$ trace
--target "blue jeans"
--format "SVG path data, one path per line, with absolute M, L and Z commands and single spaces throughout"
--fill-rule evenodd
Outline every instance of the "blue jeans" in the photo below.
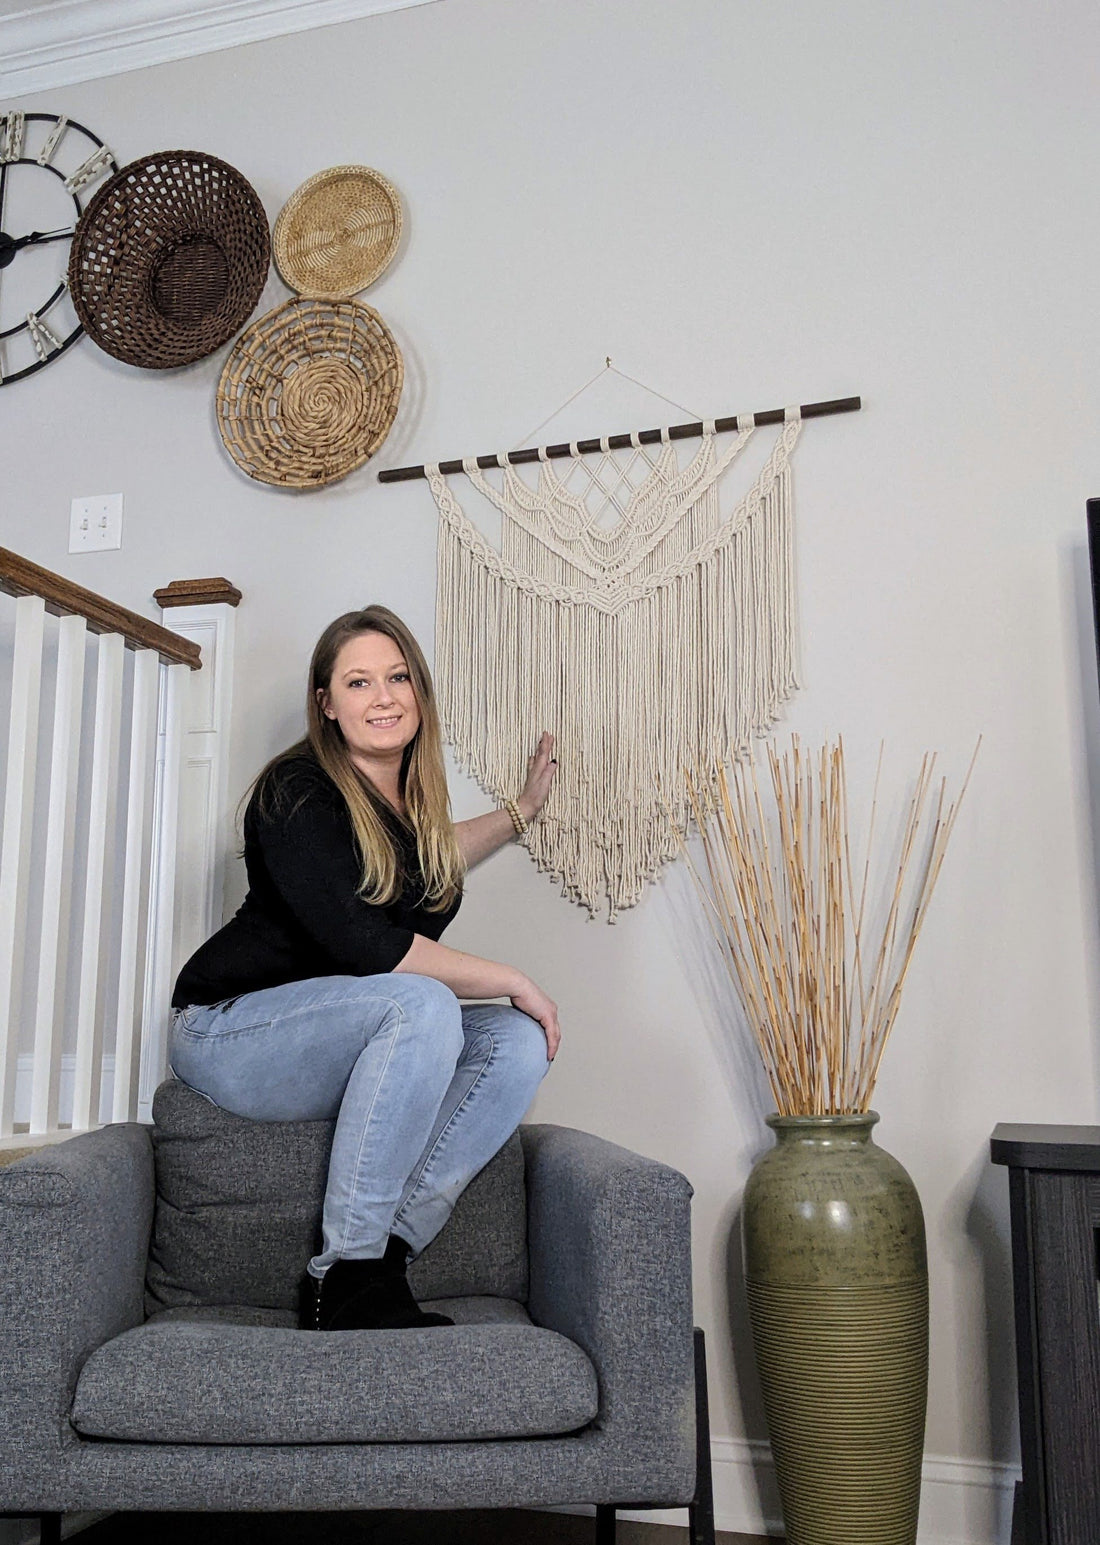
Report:
M 405 973 L 317 978 L 245 994 L 222 1004 L 186 1007 L 173 1016 L 168 1056 L 175 1076 L 226 1110 L 258 1121 L 336 1120 L 323 1213 L 323 1252 L 309 1263 L 309 1273 L 320 1278 L 337 1258 L 380 1258 L 391 1232 L 398 1234 L 419 1254 L 443 1226 L 463 1189 L 517 1128 L 549 1066 L 542 1026 L 518 1009 L 493 1003 L 460 1004 L 452 991 L 434 979 Z

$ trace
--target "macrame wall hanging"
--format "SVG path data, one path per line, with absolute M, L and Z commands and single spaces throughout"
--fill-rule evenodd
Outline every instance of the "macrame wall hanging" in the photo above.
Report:
M 790 463 L 805 418 L 860 407 L 854 398 L 379 473 L 380 482 L 426 476 L 439 512 L 436 679 L 444 728 L 459 760 L 494 799 L 512 798 L 525 779 L 527 759 L 544 728 L 555 734 L 558 769 L 547 805 L 524 839 L 536 863 L 594 915 L 606 906 L 609 919 L 638 902 L 646 885 L 679 848 L 668 817 L 683 825 L 688 815 L 685 771 L 708 778 L 770 726 L 798 682 Z M 724 496 L 723 477 L 761 427 L 777 425 L 769 453 L 747 491 L 734 501 Z M 470 492 L 500 513 L 499 552 L 467 512 Z M 461 473 L 462 500 L 447 475 Z

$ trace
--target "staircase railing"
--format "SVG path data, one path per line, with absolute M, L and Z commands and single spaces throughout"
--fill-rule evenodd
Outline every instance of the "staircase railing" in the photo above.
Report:
M 0 1147 L 50 1140 L 53 1135 L 146 1116 L 152 1091 L 163 1072 L 165 1035 L 172 980 L 181 955 L 219 920 L 227 838 L 225 802 L 232 607 L 240 597 L 225 581 L 182 582 L 157 593 L 162 605 L 175 607 L 172 632 L 0 547 L 0 591 L 14 598 L 14 626 L 0 640 L 11 652 L 10 697 L 0 832 Z

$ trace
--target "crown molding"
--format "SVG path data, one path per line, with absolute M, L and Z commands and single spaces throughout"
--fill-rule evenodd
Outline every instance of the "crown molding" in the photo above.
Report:
M 434 0 L 196 0 L 190 5 L 184 0 L 56 0 L 0 15 L 0 101 L 36 91 L 73 84 L 248 43 L 438 1 Z

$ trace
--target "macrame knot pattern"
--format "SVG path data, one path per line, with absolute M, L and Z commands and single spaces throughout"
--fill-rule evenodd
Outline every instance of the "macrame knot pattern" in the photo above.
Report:
M 543 728 L 555 733 L 558 769 L 547 805 L 524 839 L 538 867 L 559 881 L 564 895 L 613 921 L 618 911 L 636 904 L 648 883 L 679 850 L 672 824 L 686 824 L 689 807 L 684 774 L 709 777 L 769 728 L 797 684 L 790 459 L 802 427 L 798 408 L 791 409 L 749 491 L 724 515 L 718 490 L 723 475 L 757 431 L 750 414 L 740 418 L 733 439 L 720 453 L 709 421 L 697 452 L 682 465 L 666 430 L 652 448 L 632 437 L 630 450 L 613 453 L 604 438 L 596 458 L 573 452 L 562 475 L 541 452 L 534 485 L 501 456 L 492 482 L 472 459 L 463 462 L 465 480 L 501 514 L 499 551 L 469 518 L 437 466 L 425 470 L 439 513 L 436 675 L 444 727 L 459 760 L 495 800 L 513 797 L 525 779 L 527 759 Z

